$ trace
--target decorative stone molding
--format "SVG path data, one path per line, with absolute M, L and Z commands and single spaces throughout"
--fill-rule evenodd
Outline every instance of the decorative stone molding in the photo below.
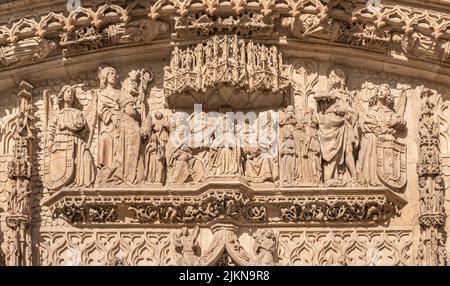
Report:
M 258 225 L 262 223 L 277 224 L 314 225 L 338 225 L 342 223 L 357 225 L 374 225 L 383 224 L 398 215 L 406 202 L 389 190 L 382 188 L 352 188 L 326 188 L 322 189 L 312 188 L 292 188 L 286 189 L 273 187 L 268 189 L 255 189 L 245 184 L 237 183 L 233 187 L 229 184 L 206 183 L 199 188 L 183 189 L 168 188 L 164 189 L 128 189 L 116 189 L 112 191 L 105 189 L 63 189 L 42 203 L 51 209 L 55 217 L 60 217 L 71 223 L 78 225 L 89 225 L 93 223 L 135 225 L 148 224 L 165 225 L 186 223 L 190 224 L 211 225 L 217 220 L 228 219 L 240 225 Z M 117 209 L 123 210 L 119 216 Z
M 382 266 L 392 266 L 403 265 L 410 266 L 414 264 L 413 249 L 413 234 L 411 230 L 372 230 L 368 231 L 342 230 L 321 230 L 319 231 L 309 230 L 303 231 L 280 231 L 279 236 L 279 253 L 280 265 L 310 266 L 315 265 Z
M 81 8 L 67 14 L 63 1 L 20 0 L 1 5 L 0 52 L 0 261 L 12 265 L 86 265 L 428 265 L 445 265 L 450 256 L 445 254 L 448 198 L 444 192 L 450 182 L 450 116 L 448 86 L 450 73 L 450 10 L 437 4 L 385 0 L 377 11 L 368 10 L 367 1 L 353 0 L 268 0 L 196 1 L 182 0 L 84 1 Z M 14 91 L 23 78 L 21 89 L 16 102 Z M 31 8 L 37 17 L 22 18 Z
M 331 230 L 317 229 L 292 231 L 288 230 L 275 231 L 276 256 L 275 265 L 379 265 L 413 265 L 412 249 L 413 241 L 411 230 L 381 230 L 359 231 L 352 229 Z M 69 230 L 56 232 L 42 231 L 40 245 L 41 249 L 40 260 L 42 265 L 182 265 L 177 259 L 179 255 L 174 253 L 174 248 L 172 236 L 180 230 L 172 232 L 163 231 L 123 230 L 114 231 L 104 230 L 82 232 Z M 256 256 L 251 255 L 249 251 L 243 248 L 238 237 L 236 227 L 229 224 L 219 224 L 212 228 L 212 237 L 201 250 L 201 255 L 197 263 L 187 263 L 191 265 L 260 265 Z M 193 229 L 186 229 L 184 243 L 187 247 L 192 239 Z M 253 245 L 259 245 L 255 238 Z M 190 257 L 187 251 L 185 257 Z
M 19 62 L 12 45 L 22 46 L 19 41 L 27 41 L 34 36 L 38 42 L 46 39 L 53 41 L 61 37 L 66 56 L 73 55 L 100 48 L 116 43 L 149 41 L 167 30 L 167 21 L 175 20 L 173 37 L 179 40 L 228 31 L 230 33 L 239 33 L 244 36 L 250 33 L 256 37 L 270 37 L 274 30 L 280 30 L 279 33 L 310 41 L 322 40 L 389 54 L 394 50 L 396 54 L 414 58 L 426 58 L 439 62 L 448 62 L 450 54 L 450 33 L 448 29 L 450 18 L 444 13 L 424 10 L 413 6 L 402 6 L 395 3 L 383 3 L 380 10 L 369 11 L 366 1 L 355 1 L 334 0 L 326 4 L 319 0 L 281 1 L 220 1 L 212 0 L 195 3 L 189 1 L 161 0 L 155 1 L 135 0 L 126 5 L 120 5 L 108 3 L 94 7 L 82 7 L 70 13 L 52 13 L 35 18 L 25 18 L 0 27 L 0 62 Z M 35 60 L 47 57 L 47 53 L 38 52 L 38 58 L 32 51 L 28 58 Z M 144 32 L 137 36 L 132 35 L 141 27 Z M 273 27 L 275 19 L 281 23 L 281 27 Z M 111 40 L 111 32 L 119 41 Z M 131 32 L 127 32 L 127 27 L 131 27 Z M 197 19 L 199 13 L 205 14 Z M 120 37 L 124 28 L 126 33 Z M 145 32 L 147 26 L 149 33 Z
M 34 121 L 32 92 L 33 86 L 23 80 L 20 85 L 21 90 L 17 95 L 19 106 L 19 112 L 14 125 L 13 132 L 14 145 L 13 150 L 13 158 L 8 164 L 8 184 L 10 185 L 6 221 L 8 228 L 6 235 L 6 264 L 9 266 L 30 266 L 32 262 L 31 243 L 31 195 L 32 191 L 30 183 L 31 179 L 32 155 L 32 142 L 35 138 L 33 133 L 34 127 Z
M 421 233 L 417 256 L 417 261 L 419 265 L 434 265 L 445 266 L 447 263 L 447 254 L 445 240 L 446 233 L 445 230 L 446 215 L 445 210 L 445 192 L 446 186 L 442 174 L 440 160 L 440 141 L 439 118 L 436 110 L 436 106 L 438 99 L 438 95 L 425 88 L 421 90 L 420 96 L 422 103 L 422 111 L 419 123 L 420 138 L 419 161 L 417 165 L 417 169 L 419 177 L 419 206 L 420 212 L 419 221 Z

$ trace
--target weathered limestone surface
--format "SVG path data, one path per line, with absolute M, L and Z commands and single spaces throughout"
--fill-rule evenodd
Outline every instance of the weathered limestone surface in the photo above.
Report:
M 82 8 L 67 13 L 65 1 L 18 1 L 0 1 L 0 189 L 0 265 L 434 265 L 447 266 L 449 258 L 447 234 L 450 224 L 446 219 L 450 201 L 447 189 L 450 182 L 450 12 L 447 1 L 383 1 L 379 9 L 369 9 L 366 1 L 320 0 L 172 1 L 82 1 Z

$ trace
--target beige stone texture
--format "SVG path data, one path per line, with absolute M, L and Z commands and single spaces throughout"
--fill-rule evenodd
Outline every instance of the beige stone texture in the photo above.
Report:
M 173 1 L 169 0 L 83 1 L 80 8 L 68 13 L 65 0 L 0 1 L 0 83 L 0 265 L 15 266 L 50 265 L 157 266 L 254 265 L 266 266 L 305 265 L 364 265 L 369 266 L 448 265 L 450 252 L 446 234 L 449 230 L 450 138 L 450 9 L 448 0 L 410 1 L 383 0 L 380 7 L 368 8 L 366 1 L 320 0 Z

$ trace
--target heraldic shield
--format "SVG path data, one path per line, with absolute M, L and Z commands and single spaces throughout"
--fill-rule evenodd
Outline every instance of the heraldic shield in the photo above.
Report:
M 70 139 L 66 141 L 61 141 L 54 144 L 52 150 L 50 150 L 46 147 L 44 150 L 45 154 L 44 169 L 44 187 L 51 189 L 57 189 L 63 186 L 73 179 L 75 167 L 74 164 L 74 155 L 75 148 L 73 139 Z
M 385 185 L 390 188 L 398 190 L 403 188 L 407 184 L 406 155 L 407 149 L 406 145 L 395 140 L 389 139 L 379 138 L 377 146 L 377 175 L 380 181 Z

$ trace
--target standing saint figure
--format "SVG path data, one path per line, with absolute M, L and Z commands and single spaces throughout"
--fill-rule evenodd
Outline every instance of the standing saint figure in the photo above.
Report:
M 164 151 L 157 134 L 150 134 L 145 150 L 145 177 L 147 183 L 164 183 L 165 179 L 165 158 Z
M 359 153 L 357 168 L 362 178 L 371 186 L 378 186 L 382 185 L 377 174 L 377 155 L 378 141 L 386 139 L 395 139 L 394 135 L 399 131 L 405 128 L 406 124 L 403 118 L 403 114 L 400 114 L 395 111 L 395 102 L 392 94 L 391 89 L 387 84 L 383 84 L 378 89 L 376 94 L 369 100 L 369 109 L 360 115 L 360 126 L 362 131 L 361 146 Z
M 125 94 L 118 99 L 121 112 L 121 116 L 116 123 L 115 127 L 114 138 L 115 146 L 114 151 L 113 170 L 113 174 L 110 180 L 113 183 L 122 183 L 130 185 L 136 185 L 144 182 L 144 152 L 143 139 L 148 133 L 148 129 L 147 131 L 140 127 L 139 123 L 136 119 L 135 104 L 135 98 Z
M 305 137 L 302 143 L 301 151 L 302 169 L 302 182 L 316 184 L 321 183 L 322 177 L 321 150 L 320 147 L 319 137 L 318 135 L 319 123 L 315 114 L 310 111 L 305 113 L 305 118 L 304 131 Z
M 323 177 L 326 184 L 333 185 L 341 185 L 351 181 L 356 181 L 357 177 L 354 153 L 359 143 L 356 125 L 357 121 L 357 115 L 350 104 L 350 93 L 346 87 L 346 74 L 343 69 L 336 67 L 329 72 L 329 89 L 327 93 L 318 95 L 315 98 L 318 103 L 318 114 L 319 130 L 318 132 L 323 160 Z
M 93 158 L 89 149 L 83 138 L 84 132 L 87 128 L 87 124 L 82 112 L 73 106 L 76 95 L 76 89 L 72 86 L 64 86 L 58 96 L 59 108 L 49 125 L 48 130 L 47 148 L 49 152 L 48 173 L 46 180 L 47 185 L 52 189 L 57 186 L 64 185 L 71 183 L 75 186 L 90 186 L 94 184 L 96 171 Z M 75 161 L 69 165 L 68 161 Z
M 295 184 L 296 173 L 297 173 L 296 169 L 297 163 L 296 163 L 298 155 L 296 149 L 296 144 L 294 138 L 294 134 L 288 130 L 284 134 L 281 146 L 280 155 L 281 159 L 280 164 L 280 182 L 282 186 L 285 185 L 289 186 Z
M 214 138 L 210 148 L 208 167 L 209 174 L 213 176 L 238 176 L 243 175 L 241 155 L 241 151 L 235 133 L 235 126 L 230 114 L 224 111 L 220 120 L 218 120 L 218 127 L 214 133 Z
M 10 188 L 10 193 L 8 197 L 8 211 L 9 215 L 27 216 L 31 215 L 30 211 L 31 207 L 30 203 L 31 191 L 29 188 L 29 180 L 25 179 L 20 181 L 9 180 Z
M 119 85 L 117 71 L 111 67 L 106 67 L 99 70 L 100 87 L 98 97 L 98 112 L 100 120 L 98 146 L 98 164 L 99 168 L 108 167 L 112 167 L 115 146 L 114 137 L 114 127 L 117 123 L 120 117 L 119 106 L 117 102 L 122 92 L 119 88 Z
M 142 128 L 148 132 L 146 136 L 148 139 L 145 149 L 145 177 L 147 183 L 165 183 L 165 169 L 166 165 L 165 150 L 168 139 L 168 124 L 164 116 L 160 111 L 156 111 L 152 116 L 148 116 L 146 120 L 144 120 Z

